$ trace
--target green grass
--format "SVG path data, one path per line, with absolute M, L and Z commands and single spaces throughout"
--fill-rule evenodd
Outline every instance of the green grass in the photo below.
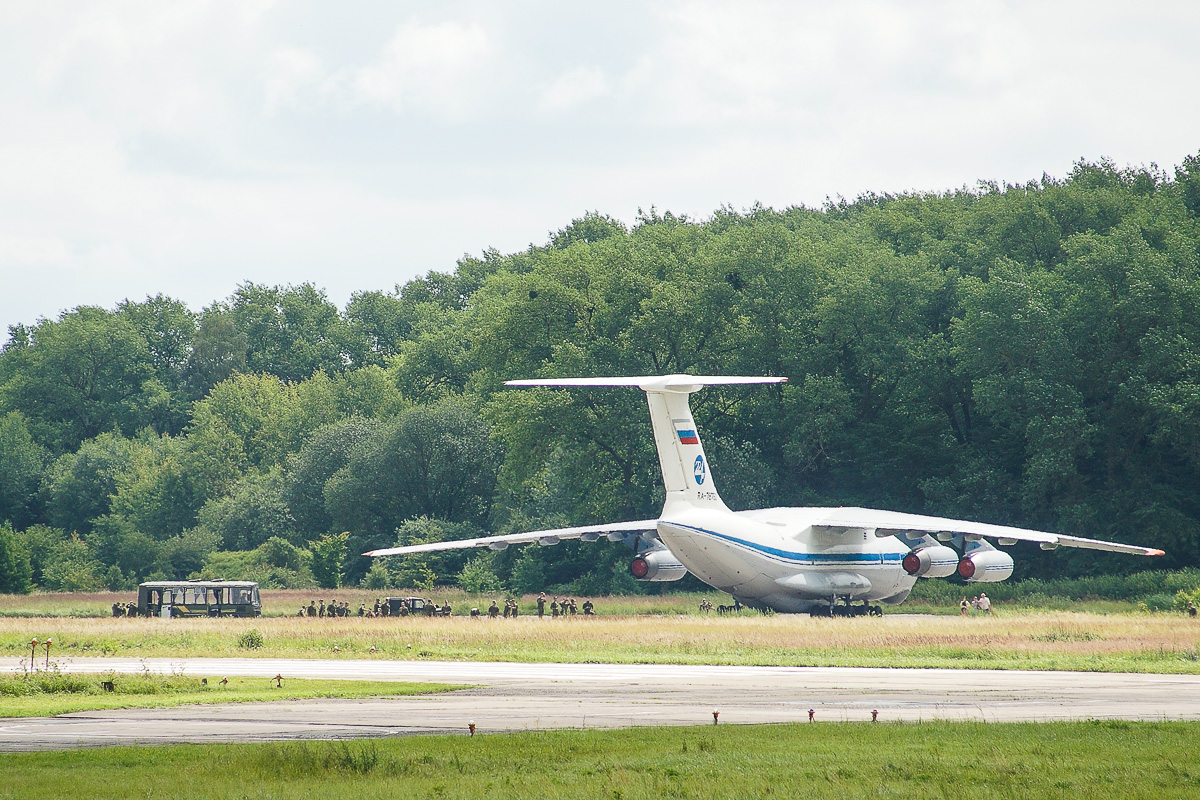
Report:
M 221 676 L 208 677 L 206 684 L 198 677 L 149 673 L 89 675 L 49 671 L 26 674 L 0 675 L 0 718 L 15 717 L 49 716 L 80 711 L 125 708 L 161 708 L 192 704 L 256 702 L 320 698 L 354 698 L 408 695 L 463 688 L 459 686 L 391 682 L 285 679 L 279 687 L 275 681 L 262 678 L 230 677 L 225 685 L 220 685 Z M 111 692 L 103 685 L 111 682 Z
M 610 798 L 626 800 L 645 798 L 931 798 L 1193 798 L 1200 795 L 1200 724 L 1106 722 L 1002 724 L 936 722 L 915 724 L 834 723 L 544 732 L 503 735 L 413 737 L 342 742 L 106 748 L 86 751 L 0 754 L 0 799 L 185 797 L 192 798 L 303 798 L 307 800 L 397 798 Z

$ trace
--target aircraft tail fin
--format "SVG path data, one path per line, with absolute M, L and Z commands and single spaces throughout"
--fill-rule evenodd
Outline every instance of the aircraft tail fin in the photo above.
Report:
M 677 374 L 665 376 L 614 377 L 517 380 L 506 382 L 511 386 L 584 387 L 588 386 L 605 387 L 625 386 L 641 388 L 646 394 L 666 495 L 665 509 L 677 503 L 709 508 L 726 509 L 709 471 L 708 464 L 690 408 L 688 396 L 706 386 L 782 383 L 786 378 L 739 376 L 697 376 Z

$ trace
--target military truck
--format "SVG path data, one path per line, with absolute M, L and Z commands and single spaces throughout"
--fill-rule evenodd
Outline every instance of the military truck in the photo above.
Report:
M 418 616 L 427 614 L 427 608 L 431 606 L 425 598 L 417 597 L 386 597 L 386 601 L 390 616 L 407 616 L 414 615 Z

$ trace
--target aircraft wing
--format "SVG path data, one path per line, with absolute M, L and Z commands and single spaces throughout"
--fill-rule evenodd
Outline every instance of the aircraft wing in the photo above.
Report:
M 954 533 L 972 537 L 985 537 L 998 539 L 1001 544 L 1012 544 L 1019 540 L 1039 543 L 1045 550 L 1061 546 L 1153 556 L 1164 555 L 1164 551 L 1158 549 L 999 525 L 888 511 L 858 508 L 829 508 L 827 518 L 813 524 L 833 528 L 873 528 L 879 536 L 893 535 L 900 532 L 939 533 Z
M 505 549 L 510 545 L 537 542 L 544 545 L 552 545 L 566 539 L 577 539 L 592 534 L 601 534 L 656 530 L 658 519 L 634 521 L 554 529 L 431 543 L 373 550 L 362 554 L 374 557 L 484 547 L 499 550 Z

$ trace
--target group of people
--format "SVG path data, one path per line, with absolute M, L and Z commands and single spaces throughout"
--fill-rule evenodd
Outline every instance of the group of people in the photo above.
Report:
M 323 598 L 319 603 L 312 600 L 305 606 L 300 607 L 297 616 L 304 617 L 348 617 L 352 615 L 350 604 L 346 601 L 331 600 L 327 603 Z
M 135 617 L 139 616 L 139 609 L 137 604 L 133 602 L 121 603 L 115 601 L 112 605 L 112 615 L 114 618 L 127 617 Z
M 591 616 L 595 614 L 594 605 L 590 599 L 585 599 L 582 605 L 577 604 L 576 598 L 564 598 L 554 597 L 547 603 L 547 595 L 542 591 L 536 600 L 537 612 L 539 618 L 545 617 L 548 604 L 551 618 L 578 614 L 581 609 L 585 616 Z
M 971 610 L 978 610 L 991 615 L 992 609 L 991 602 L 986 593 L 982 593 L 970 600 L 964 595 L 960 602 L 960 616 L 967 616 Z
M 495 599 L 492 600 L 487 610 L 488 617 L 495 618 L 502 616 L 506 619 L 511 617 L 516 618 L 519 614 L 519 607 L 517 601 L 512 598 L 505 598 L 502 612 Z

